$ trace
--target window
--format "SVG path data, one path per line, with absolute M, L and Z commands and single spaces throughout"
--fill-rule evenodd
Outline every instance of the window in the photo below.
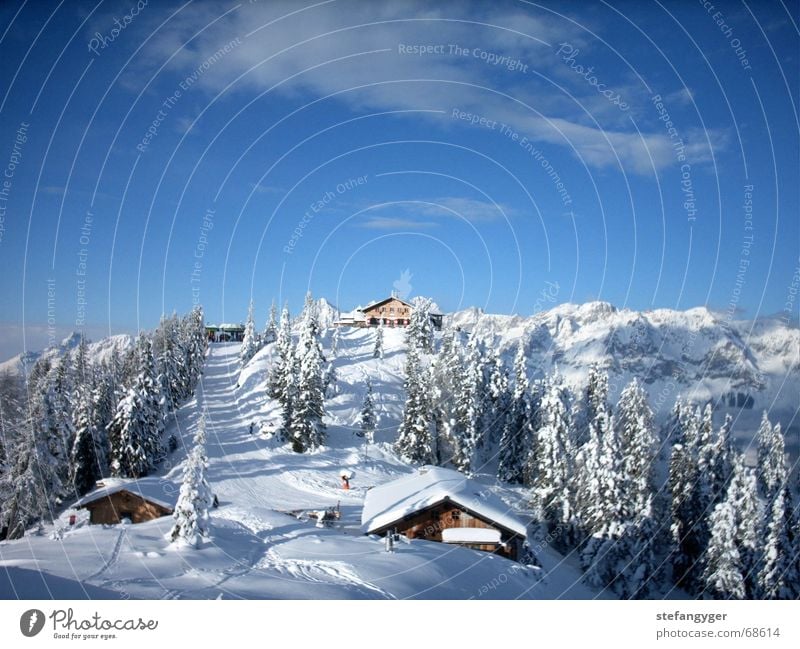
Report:
M 453 510 L 451 513 L 451 519 L 455 521 L 460 519 L 460 513 L 462 513 L 458 510 Z

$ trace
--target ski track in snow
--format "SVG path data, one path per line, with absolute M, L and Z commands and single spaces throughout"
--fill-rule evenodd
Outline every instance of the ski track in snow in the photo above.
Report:
M 272 548 L 255 568 L 262 569 L 271 569 L 295 579 L 313 583 L 341 585 L 363 591 L 373 599 L 375 595 L 383 599 L 396 599 L 394 596 L 360 577 L 349 564 L 337 561 L 328 561 L 296 559 L 287 559 L 279 557 Z
M 104 563 L 104 564 L 98 571 L 82 580 L 88 582 L 99 578 L 116 565 L 119 559 L 122 546 L 127 537 L 127 526 L 122 526 L 110 556 Z

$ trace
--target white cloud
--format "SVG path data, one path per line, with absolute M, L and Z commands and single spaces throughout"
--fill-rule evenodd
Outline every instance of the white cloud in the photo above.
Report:
M 548 77 L 563 75 L 554 49 L 542 44 L 567 40 L 588 50 L 584 32 L 567 20 L 531 13 L 460 4 L 379 3 L 341 1 L 305 9 L 292 2 L 246 3 L 220 20 L 223 10 L 204 3 L 158 30 L 139 61 L 150 71 L 172 56 L 168 69 L 186 75 L 226 44 L 237 38 L 242 41 L 200 76 L 196 85 L 210 92 L 247 93 L 270 91 L 281 95 L 322 97 L 332 95 L 355 110 L 460 109 L 501 120 L 535 141 L 569 149 L 591 167 L 621 166 L 626 172 L 652 173 L 651 155 L 657 170 L 674 162 L 667 136 L 659 130 L 639 136 L 635 128 L 602 106 L 595 117 L 613 129 L 590 123 L 580 106 L 532 73 L 510 72 L 471 55 L 474 47 L 515 58 Z M 399 53 L 398 45 L 442 45 L 440 52 L 421 56 Z M 588 86 L 572 89 L 596 108 L 596 91 Z M 450 54 L 450 43 L 464 48 L 468 56 Z M 524 97 L 530 108 L 513 99 Z M 141 68 L 130 74 L 143 74 Z

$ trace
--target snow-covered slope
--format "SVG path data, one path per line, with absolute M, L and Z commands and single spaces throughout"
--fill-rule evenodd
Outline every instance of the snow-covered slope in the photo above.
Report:
M 279 413 L 264 392 L 263 381 L 272 351 L 264 348 L 242 372 L 238 364 L 238 344 L 213 344 L 197 398 L 179 410 L 176 429 L 187 444 L 193 434 L 201 404 L 208 414 L 209 479 L 221 503 L 212 513 L 212 539 L 198 550 L 174 550 L 163 538 L 173 522 L 168 517 L 137 525 L 88 526 L 86 512 L 79 509 L 77 526 L 68 526 L 69 508 L 56 523 L 57 535 L 48 524 L 44 536 L 30 533 L 18 541 L 0 542 L 0 572 L 11 569 L 0 583 L 0 597 L 11 598 L 22 592 L 28 597 L 261 598 L 521 598 L 594 597 L 598 594 L 580 583 L 580 572 L 567 560 L 545 546 L 538 551 L 543 569 L 528 568 L 491 554 L 419 540 L 399 544 L 392 553 L 385 552 L 383 540 L 361 533 L 361 508 L 367 489 L 413 470 L 396 459 L 387 443 L 379 441 L 365 455 L 351 428 L 360 372 L 368 370 L 380 379 L 381 411 L 391 421 L 398 416 L 402 386 L 402 332 L 387 331 L 385 360 L 372 359 L 371 331 L 346 331 L 340 341 L 343 393 L 330 403 L 328 446 L 314 453 L 297 454 L 260 431 L 276 424 Z M 332 528 L 320 528 L 304 513 L 330 507 L 338 507 L 342 516 Z M 505 503 L 523 502 L 519 494 L 485 477 L 482 484 Z M 179 482 L 182 469 L 178 450 L 160 477 L 167 486 Z M 351 490 L 341 490 L 339 475 L 342 468 L 352 471 Z M 36 574 L 38 570 L 43 577 L 19 586 L 15 580 Z M 386 427 L 381 436 L 387 440 L 392 432 Z

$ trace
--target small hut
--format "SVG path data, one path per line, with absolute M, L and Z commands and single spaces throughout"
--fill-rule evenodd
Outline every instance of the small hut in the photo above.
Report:
M 126 518 L 135 524 L 172 514 L 176 505 L 179 488 L 173 482 L 160 478 L 122 479 L 109 478 L 98 481 L 97 487 L 74 504 L 75 509 L 85 508 L 90 512 L 90 524 L 117 524 Z
M 501 500 L 486 488 L 456 471 L 440 467 L 424 466 L 414 473 L 373 488 L 367 492 L 362 513 L 362 531 L 368 534 L 384 535 L 395 531 L 411 539 L 422 539 L 456 545 L 496 553 L 513 560 L 520 558 L 527 532 L 526 527 Z

